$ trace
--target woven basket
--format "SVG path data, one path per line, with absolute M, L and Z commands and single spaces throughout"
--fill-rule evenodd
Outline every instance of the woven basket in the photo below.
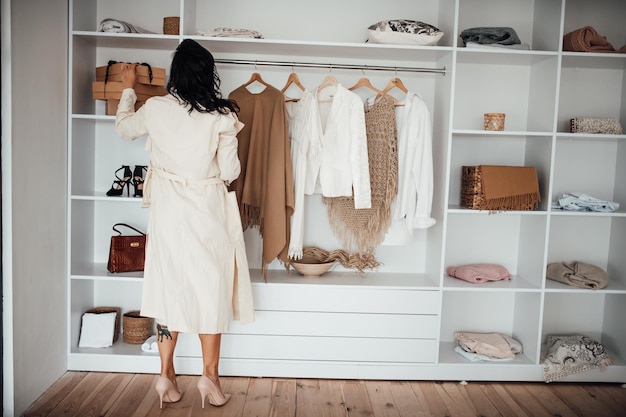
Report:
M 461 191 L 461 200 L 460 204 L 462 208 L 475 209 L 480 209 L 480 207 L 484 205 L 484 197 L 482 192 L 481 175 L 481 171 L 480 166 L 462 166 Z
M 496 131 L 500 131 L 504 130 L 505 118 L 505 113 L 484 113 L 484 130 Z
M 163 20 L 163 33 L 169 35 L 179 35 L 180 25 L 180 18 L 177 16 L 172 16 L 170 17 L 164 17 Z
M 118 340 L 120 319 L 121 309 L 117 307 L 96 307 L 86 311 L 85 313 L 93 313 L 97 314 L 106 313 L 110 313 L 114 312 L 116 313 L 114 329 L 113 340 L 114 344 Z
M 153 318 L 141 316 L 139 311 L 129 311 L 123 315 L 123 339 L 125 343 L 134 344 L 141 344 L 151 336 L 153 332 L 154 322 Z

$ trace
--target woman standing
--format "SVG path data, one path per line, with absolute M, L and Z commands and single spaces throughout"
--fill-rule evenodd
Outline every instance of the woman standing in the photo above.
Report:
M 201 344 L 204 370 L 198 382 L 203 407 L 206 396 L 212 405 L 221 406 L 231 398 L 221 390 L 218 371 L 221 337 L 233 319 L 249 322 L 254 318 L 249 274 L 238 207 L 235 196 L 227 191 L 227 185 L 239 176 L 241 168 L 237 153 L 237 134 L 243 126 L 236 116 L 238 108 L 234 101 L 223 99 L 219 90 L 220 82 L 211 53 L 193 40 L 184 40 L 178 47 L 172 59 L 167 96 L 151 98 L 135 113 L 136 94 L 133 89 L 136 81 L 135 64 L 129 64 L 123 74 L 123 91 L 116 117 L 116 131 L 122 138 L 130 140 L 147 135 L 146 149 L 150 154 L 150 163 L 144 182 L 135 184 L 143 187 L 143 203 L 149 210 L 147 233 L 148 237 L 142 295 L 141 314 L 156 319 L 161 371 L 156 387 L 161 402 L 177 402 L 183 396 L 177 386 L 173 358 L 179 332 L 198 333 Z

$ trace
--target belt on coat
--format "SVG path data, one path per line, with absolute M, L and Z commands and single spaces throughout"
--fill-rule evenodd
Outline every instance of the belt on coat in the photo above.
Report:
M 156 175 L 161 178 L 178 182 L 185 185 L 205 185 L 220 184 L 225 185 L 225 181 L 217 177 L 204 178 L 198 179 L 190 179 L 168 172 L 161 168 L 149 166 L 144 180 L 143 189 L 143 196 L 142 203 L 143 207 L 149 207 L 151 202 L 151 188 L 152 176 Z

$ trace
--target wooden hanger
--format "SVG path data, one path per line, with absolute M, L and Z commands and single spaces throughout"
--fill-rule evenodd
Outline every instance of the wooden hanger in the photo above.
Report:
M 284 87 L 281 90 L 284 94 L 288 88 L 293 84 L 294 84 L 300 89 L 303 91 L 307 90 L 304 87 L 301 83 L 298 76 L 295 72 L 291 72 L 289 76 Z
M 363 77 L 358 80 L 356 84 L 349 88 L 350 91 L 353 91 L 359 88 L 364 87 L 365 87 L 375 92 L 379 95 L 383 94 L 383 91 L 380 90 L 373 86 L 368 78 L 364 77 Z
M 393 89 L 393 88 L 397 88 L 404 92 L 405 94 L 408 93 L 408 90 L 403 83 L 401 79 L 397 77 L 393 77 L 388 83 L 386 87 L 384 88 L 382 92 L 386 93 Z
M 298 76 L 295 72 L 291 72 L 287 80 L 285 85 L 282 89 L 281 92 L 285 93 L 291 85 L 295 85 L 301 90 L 304 92 L 306 89 L 301 83 Z M 300 100 L 299 98 L 290 98 L 286 96 L 285 97 L 285 101 L 288 102 L 296 102 Z
M 383 90 L 382 90 L 381 94 L 377 95 L 377 99 L 383 95 L 388 95 L 393 98 L 395 106 L 404 106 L 404 104 L 400 103 L 397 98 L 390 95 L 387 93 L 394 88 L 397 88 L 406 94 L 408 93 L 408 89 L 406 87 L 403 83 L 401 79 L 396 76 L 391 79 Z
M 267 87 L 269 86 L 269 84 L 263 80 L 260 74 L 261 73 L 255 72 L 253 73 L 252 73 L 251 77 L 244 85 L 244 87 L 246 87 L 250 85 L 255 81 L 260 83 Z
M 321 84 L 316 88 L 318 92 L 325 88 L 329 86 L 335 86 L 339 85 L 337 80 L 333 75 L 329 74 L 323 79 Z

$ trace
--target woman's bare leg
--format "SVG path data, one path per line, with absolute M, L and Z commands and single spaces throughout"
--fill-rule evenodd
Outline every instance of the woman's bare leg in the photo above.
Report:
M 203 361 L 203 375 L 205 375 L 214 382 L 221 391 L 221 388 L 219 382 L 219 364 L 221 341 L 221 334 L 199 334 L 201 344 Z
M 174 352 L 176 345 L 178 336 L 178 332 L 168 330 L 166 325 L 157 324 L 157 342 L 161 363 L 161 376 L 168 378 L 174 385 L 178 389 L 176 381 L 176 374 L 174 366 Z

